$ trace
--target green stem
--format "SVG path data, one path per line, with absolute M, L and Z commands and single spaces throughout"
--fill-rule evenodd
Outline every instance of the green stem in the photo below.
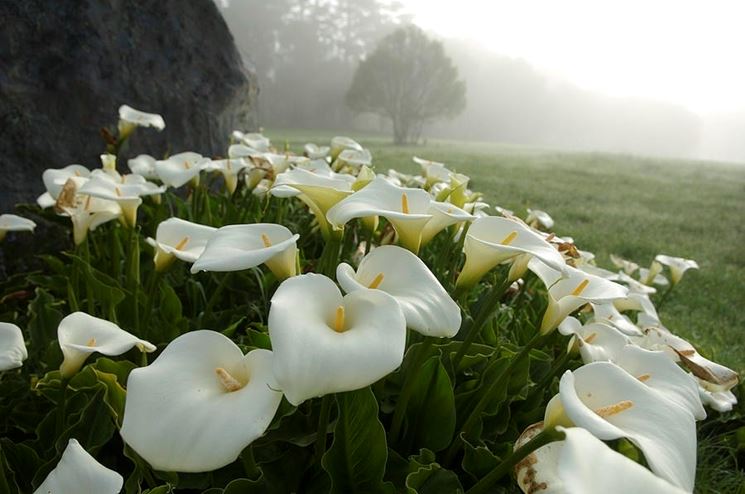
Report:
M 659 302 L 656 307 L 657 311 L 660 311 L 662 307 L 668 298 L 673 289 L 674 285 L 671 282 L 668 288 L 662 295 Z
M 531 350 L 547 340 L 551 333 L 545 335 L 537 332 L 535 336 L 513 357 L 497 377 L 490 383 L 488 388 L 482 393 L 480 398 L 476 405 L 471 411 L 459 432 L 466 432 L 472 429 L 480 418 L 485 408 L 492 399 L 495 392 L 503 383 L 504 379 L 509 377 L 515 366 L 528 356 Z M 450 464 L 461 447 L 460 434 L 456 434 L 456 438 L 451 445 L 447 452 L 445 464 Z
M 425 337 L 421 347 L 413 358 L 409 367 L 409 371 L 405 377 L 401 392 L 397 401 L 395 408 L 389 435 L 390 443 L 394 444 L 398 441 L 400 432 L 407 407 L 421 370 L 422 364 L 427 357 L 428 351 L 432 344 L 434 337 Z
M 204 312 L 206 314 L 211 314 L 213 307 L 222 294 L 226 285 L 227 281 L 230 276 L 230 273 L 224 273 L 221 277 L 220 281 L 216 289 L 208 301 L 207 305 Z
M 470 324 L 466 323 L 466 336 L 459 349 L 452 361 L 453 369 L 456 372 L 462 359 L 481 331 L 485 323 L 494 313 L 499 307 L 499 302 L 510 283 L 505 278 L 502 283 L 494 285 L 481 303 L 477 314 Z
M 160 279 L 160 273 L 154 269 L 149 279 L 145 291 L 146 298 L 147 300 L 145 310 L 144 319 L 141 327 L 143 331 L 143 338 L 148 336 L 149 330 L 149 324 L 152 313 L 154 300 L 156 299 L 155 289 Z
M 66 415 L 66 411 L 67 389 L 68 379 L 63 378 L 61 379 L 62 393 L 61 397 L 57 405 L 58 408 L 57 413 L 57 422 L 56 426 L 57 432 L 57 436 L 60 437 L 64 431 L 64 424 Z
M 331 401 L 333 398 L 333 394 L 327 394 L 322 397 L 321 402 L 321 406 L 318 425 L 317 436 L 315 446 L 315 462 L 320 463 L 326 449 L 326 439 L 331 407 Z
M 244 471 L 248 479 L 253 480 L 257 480 L 261 475 L 261 471 L 257 465 L 255 459 L 252 446 L 248 446 L 240 456 L 241 461 L 243 465 Z
M 343 232 L 332 232 L 329 236 L 328 240 L 325 242 L 323 251 L 319 259 L 318 268 L 318 272 L 332 278 L 335 278 L 336 268 L 339 260 L 339 256 Z
M 564 439 L 565 434 L 555 429 L 548 429 L 543 431 L 521 447 L 514 451 L 497 466 L 481 479 L 471 488 L 465 494 L 482 494 L 489 491 L 490 487 L 513 469 L 517 464 L 534 451 L 547 444 Z

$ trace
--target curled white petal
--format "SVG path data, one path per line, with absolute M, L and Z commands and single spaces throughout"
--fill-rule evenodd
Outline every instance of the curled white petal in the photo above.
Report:
M 0 322 L 0 371 L 10 370 L 21 366 L 23 362 L 28 356 L 27 350 L 25 344 L 23 335 L 19 327 L 10 323 Z
M 371 251 L 361 262 L 356 272 L 349 264 L 342 263 L 337 268 L 337 279 L 346 293 L 369 288 L 375 288 L 390 294 L 400 305 L 406 319 L 407 326 L 425 335 L 440 337 L 451 337 L 458 333 L 461 323 L 460 309 L 422 260 L 408 250 L 395 246 L 381 246 Z
M 52 493 L 56 494 L 77 493 L 118 494 L 123 486 L 123 477 L 116 472 L 107 468 L 99 463 L 74 439 L 70 440 L 57 465 L 34 492 L 34 494 L 47 494 Z
M 335 284 L 327 277 L 315 274 L 307 274 L 288 279 L 280 285 L 273 297 L 269 314 L 268 325 L 274 351 L 274 373 L 288 401 L 296 406 L 307 399 L 330 393 L 355 390 L 373 383 L 396 369 L 402 363 L 406 336 L 406 322 L 397 302 L 389 295 L 379 290 L 358 290 L 343 297 Z
M 155 469 L 165 471 L 198 472 L 215 470 L 234 461 L 245 447 L 265 432 L 275 414 L 282 396 L 272 374 L 272 352 L 260 348 L 244 355 L 238 346 L 225 336 L 215 331 L 201 330 L 184 334 L 171 342 L 151 365 L 131 371 L 127 384 L 128 392 L 121 435 L 126 442 Z

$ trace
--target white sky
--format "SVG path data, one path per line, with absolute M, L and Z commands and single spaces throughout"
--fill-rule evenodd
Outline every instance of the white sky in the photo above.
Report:
M 414 23 L 447 37 L 468 38 L 482 43 L 497 53 L 525 59 L 535 66 L 561 76 L 585 88 L 616 96 L 638 96 L 681 104 L 697 112 L 726 112 L 745 107 L 745 0 L 479 0 L 400 0 L 415 16 Z

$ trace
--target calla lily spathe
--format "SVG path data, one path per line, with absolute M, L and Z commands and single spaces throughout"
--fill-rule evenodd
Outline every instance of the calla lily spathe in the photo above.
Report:
M 392 296 L 400 305 L 406 320 L 407 327 L 427 336 L 444 337 L 453 337 L 459 330 L 461 323 L 460 309 L 421 259 L 409 251 L 397 246 L 381 246 L 376 248 L 363 258 L 356 272 L 351 266 L 345 263 L 338 265 L 336 273 L 338 282 L 347 293 L 368 289 L 382 290 Z
M 639 269 L 639 265 L 638 264 L 613 254 L 610 254 L 610 259 L 614 266 L 623 270 L 625 274 L 630 275 Z
M 652 471 L 664 479 L 689 492 L 693 490 L 696 467 L 696 430 L 694 417 L 688 410 L 671 401 L 613 363 L 607 362 L 593 362 L 573 371 L 568 371 L 561 377 L 559 394 L 548 404 L 545 422 L 547 428 L 557 425 L 575 425 L 586 429 L 601 440 L 611 440 L 625 437 L 641 449 Z
M 488 216 L 475 219 L 468 230 L 464 244 L 464 252 L 466 256 L 466 260 L 456 283 L 458 287 L 469 287 L 474 285 L 490 270 L 499 264 L 516 258 L 521 255 L 526 254 L 530 257 L 536 257 L 555 270 L 562 272 L 566 268 L 566 264 L 561 253 L 525 224 L 519 221 L 503 217 Z
M 330 145 L 330 154 L 332 161 L 337 159 L 338 156 L 345 150 L 349 150 L 362 151 L 363 147 L 359 143 L 352 139 L 344 136 L 336 136 L 332 138 Z
M 162 183 L 171 187 L 178 188 L 191 181 L 196 186 L 199 182 L 200 173 L 209 159 L 197 153 L 191 152 L 183 152 L 174 155 L 165 160 L 158 160 L 155 164 L 155 170 Z
M 151 365 L 131 371 L 127 384 L 127 397 L 121 434 L 123 439 L 156 470 L 186 472 L 202 472 L 218 469 L 234 461 L 245 447 L 263 434 L 274 416 L 282 397 L 272 373 L 273 352 L 258 348 L 244 355 L 238 346 L 225 336 L 215 331 L 200 330 L 184 334 L 171 342 Z
M 141 154 L 127 161 L 128 167 L 132 173 L 143 177 L 150 180 L 158 180 L 160 179 L 155 168 L 156 159 L 149 155 L 145 154 Z
M 330 151 L 330 146 L 319 146 L 313 143 L 308 143 L 304 145 L 304 152 L 305 156 L 311 159 L 325 159 Z
M 261 152 L 268 152 L 271 147 L 271 141 L 261 133 L 244 133 L 240 131 L 234 131 L 231 136 L 233 140 Z
M 353 193 L 352 184 L 356 179 L 351 175 L 331 173 L 316 173 L 300 168 L 294 168 L 278 175 L 270 192 L 274 197 L 296 197 L 304 202 L 314 215 L 325 238 L 329 238 L 331 231 L 327 219 L 327 212 L 335 205 Z
M 274 352 L 274 374 L 288 401 L 296 406 L 308 399 L 336 392 L 352 391 L 370 385 L 395 370 L 403 360 L 406 336 L 406 321 L 398 303 L 393 297 L 380 290 L 357 290 L 343 297 L 335 283 L 323 275 L 307 274 L 291 278 L 282 283 L 273 296 L 268 318 L 268 326 Z
M 122 216 L 121 206 L 116 202 L 78 193 L 79 186 L 85 183 L 88 179 L 69 178 L 59 194 L 54 207 L 61 215 L 69 216 L 73 226 L 73 240 L 76 245 L 80 245 L 87 237 L 88 231 L 93 231 L 99 226 Z
M 698 263 L 694 260 L 664 255 L 657 255 L 654 260 L 663 265 L 667 266 L 670 270 L 671 281 L 673 285 L 676 285 L 680 280 L 686 271 L 690 269 L 699 269 Z
M 655 260 L 651 264 L 649 268 L 639 268 L 638 273 L 640 282 L 645 285 L 650 286 L 654 284 L 662 286 L 665 286 L 669 285 L 669 281 L 661 273 L 663 269 L 662 264 Z
M 220 228 L 213 233 L 206 245 L 203 252 L 192 266 L 191 272 L 208 271 L 222 272 L 243 270 L 264 264 L 281 280 L 296 275 L 296 265 L 297 249 L 296 245 L 299 235 L 293 233 L 283 225 L 259 223 L 260 224 L 231 225 Z
M 116 181 L 99 176 L 89 180 L 81 186 L 77 193 L 86 195 L 117 203 L 121 209 L 124 222 L 127 226 L 132 227 L 136 226 L 137 216 L 137 210 L 142 201 L 141 195 L 150 195 L 162 193 L 164 189 L 148 187 L 146 183 L 139 183 L 136 181 L 129 183 L 117 183 Z M 133 177 L 139 177 L 137 174 Z
M 548 305 L 542 321 L 540 329 L 542 333 L 548 333 L 557 327 L 566 317 L 586 303 L 600 303 L 609 302 L 615 299 L 625 297 L 628 293 L 628 289 L 616 283 L 594 276 L 567 265 L 564 270 L 564 274 L 551 268 L 534 256 L 528 263 L 529 269 L 535 273 L 543 282 L 548 290 Z
M 450 179 L 451 171 L 442 163 L 413 156 L 412 160 L 420 166 L 424 177 L 426 181 L 424 187 L 428 189 L 432 187 L 435 184 L 441 182 L 448 182 Z
M 597 361 L 612 361 L 615 357 L 630 341 L 627 337 L 611 326 L 603 323 L 595 322 L 583 325 L 576 318 L 568 317 L 558 326 L 558 330 L 561 334 L 568 335 L 573 335 L 576 341 L 582 359 L 585 364 Z
M 74 375 L 80 369 L 87 358 L 94 353 L 99 353 L 109 356 L 115 356 L 120 355 L 135 347 L 144 352 L 152 352 L 157 349 L 152 343 L 138 338 L 122 329 L 112 322 L 92 316 L 83 312 L 76 312 L 67 316 L 60 321 L 57 334 L 59 343 L 64 357 L 60 370 L 63 378 L 68 378 Z
M 136 127 L 152 127 L 161 132 L 165 127 L 165 122 L 161 115 L 137 110 L 127 105 L 122 105 L 119 109 L 119 120 L 118 127 L 120 139 L 126 139 Z
M 209 240 L 217 230 L 216 228 L 191 222 L 177 218 L 171 218 L 160 223 L 157 228 L 155 239 L 148 237 L 145 241 L 155 248 L 154 263 L 157 271 L 164 271 L 176 258 L 185 262 L 194 263 L 201 256 Z
M 35 490 L 33 494 L 65 494 L 69 493 L 112 494 L 118 494 L 122 488 L 124 480 L 122 476 L 116 472 L 107 468 L 96 461 L 79 443 L 76 439 L 70 439 L 55 469 L 51 471 L 39 487 Z
M 374 216 L 383 216 L 392 224 L 398 234 L 401 245 L 415 253 L 443 229 L 453 224 L 473 220 L 473 216 L 451 204 L 435 202 L 426 191 L 421 189 L 397 187 L 381 177 L 377 177 L 364 188 L 343 200 L 330 209 L 326 216 L 330 224 L 339 229 L 352 219 Z
M 12 214 L 2 214 L 0 217 L 0 240 L 1 242 L 9 231 L 26 231 L 33 232 L 36 226 L 35 221 Z
M 527 224 L 534 228 L 544 230 L 550 230 L 554 225 L 554 220 L 547 212 L 540 210 L 527 208 L 528 215 L 525 220 Z
M 59 195 L 69 178 L 73 177 L 88 178 L 90 174 L 90 170 L 82 165 L 76 164 L 72 164 L 60 169 L 46 169 L 42 174 L 42 178 L 46 191 L 37 199 L 37 203 L 43 208 L 54 206 Z
M 235 192 L 238 182 L 238 176 L 241 171 L 249 167 L 249 163 L 245 160 L 240 158 L 232 158 L 228 159 L 207 161 L 202 168 L 206 171 L 214 171 L 222 174 L 226 189 L 231 195 Z
M 338 156 L 334 164 L 335 168 L 339 170 L 345 166 L 351 167 L 353 169 L 358 169 L 363 166 L 370 166 L 372 162 L 372 156 L 369 150 L 365 149 L 360 150 L 354 149 L 344 149 Z
M 565 439 L 545 445 L 528 456 L 528 460 L 517 465 L 516 470 L 519 485 L 525 494 L 626 494 L 630 492 L 664 494 L 683 494 L 687 492 L 657 476 L 641 465 L 612 449 L 583 428 L 575 427 L 568 428 L 558 427 L 557 429 L 565 434 Z M 515 444 L 515 449 L 523 445 L 543 430 L 542 423 L 531 425 L 521 436 Z
M 23 362 L 28 356 L 22 332 L 18 326 L 10 323 L 0 322 L 0 371 L 5 371 L 21 367 Z

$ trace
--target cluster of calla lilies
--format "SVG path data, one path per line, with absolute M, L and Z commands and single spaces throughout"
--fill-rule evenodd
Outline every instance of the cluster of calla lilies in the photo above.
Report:
M 373 173 L 371 153 L 350 138 L 335 137 L 327 147 L 307 143 L 302 156 L 276 152 L 264 135 L 234 132 L 227 159 L 214 160 L 189 151 L 158 160 L 144 154 L 128 161 L 131 174 L 118 173 L 115 153 L 121 142 L 101 157 L 102 168 L 92 170 L 76 164 L 43 172 L 45 191 L 37 203 L 71 219 L 75 245 L 85 242 L 88 232 L 114 219 L 134 229 L 143 199 L 157 202 L 167 189 L 195 186 L 203 173 L 219 173 L 229 196 L 241 184 L 266 201 L 296 198 L 307 206 L 326 245 L 319 272 L 302 272 L 299 233 L 273 223 L 234 224 L 218 228 L 173 217 L 160 223 L 151 244 L 155 271 L 166 272 L 177 261 L 191 264 L 191 273 L 240 271 L 265 266 L 278 280 L 266 321 L 272 349 L 255 349 L 245 354 L 230 338 L 214 330 L 191 330 L 168 343 L 153 362 L 132 371 L 126 384 L 126 405 L 120 431 L 122 440 L 157 471 L 204 472 L 227 466 L 269 427 L 284 397 L 293 406 L 327 395 L 365 388 L 400 368 L 407 349 L 407 328 L 431 339 L 462 338 L 457 361 L 476 340 L 485 318 L 463 319 L 461 304 L 497 266 L 505 266 L 505 284 L 495 287 L 494 306 L 507 289 L 522 290 L 530 272 L 545 285 L 546 305 L 533 337 L 517 360 L 556 330 L 567 337 L 567 352 L 578 353 L 585 365 L 561 375 L 558 394 L 547 404 L 544 420 L 527 428 L 514 445 L 516 479 L 523 492 L 692 492 L 696 465 L 696 422 L 706 417 L 704 406 L 727 412 L 737 401 L 731 390 L 738 381 L 737 373 L 700 355 L 693 345 L 665 328 L 650 297 L 660 285 L 670 291 L 688 269 L 699 267 L 694 261 L 659 254 L 648 269 L 613 255 L 617 273 L 596 266 L 591 253 L 577 249 L 572 239 L 550 234 L 554 221 L 545 211 L 529 210 L 525 220 L 502 208 L 492 208 L 468 188 L 469 178 L 436 162 L 415 158 L 422 174 Z M 117 356 L 134 349 L 150 354 L 157 346 L 128 332 L 112 322 L 78 311 L 60 321 L 57 337 L 64 359 L 59 371 L 63 380 L 73 378 L 92 354 Z M 72 438 L 57 467 L 35 492 L 120 492 L 123 477 L 99 464 Z M 465 255 L 451 295 L 418 254 L 440 234 Z M 23 333 L 14 324 L 0 323 L 0 371 L 19 367 L 27 356 Z M 124 106 L 120 109 L 119 140 L 128 139 L 136 126 L 164 128 L 163 118 Z M 338 247 L 346 226 L 356 219 L 368 238 L 360 241 L 356 267 L 338 260 Z M 624 438 L 644 453 L 646 468 L 602 442 Z M 0 238 L 8 231 L 33 230 L 33 221 L 7 214 L 0 216 Z M 486 492 L 505 470 L 499 468 L 476 483 L 468 492 Z M 487 403 L 483 400 L 475 405 L 463 428 L 479 420 Z M 452 458 L 461 446 L 457 437 L 446 454 Z M 382 217 L 388 226 L 376 237 Z

